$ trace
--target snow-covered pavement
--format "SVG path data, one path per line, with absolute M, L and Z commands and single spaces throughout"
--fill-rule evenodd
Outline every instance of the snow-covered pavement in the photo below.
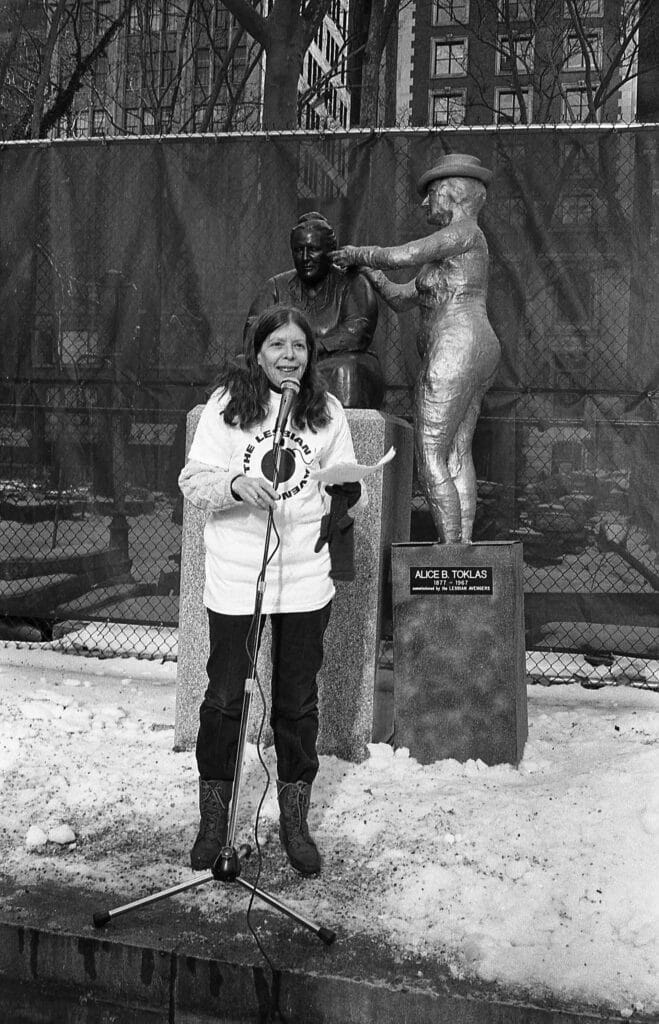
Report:
M 382 938 L 394 949 L 444 961 L 456 977 L 494 981 L 523 994 L 608 1007 L 629 1017 L 659 1011 L 659 889 L 656 876 L 659 859 L 659 693 L 626 685 L 590 689 L 574 684 L 529 687 L 529 739 L 520 769 L 449 760 L 422 767 L 404 751 L 376 743 L 362 765 L 323 756 L 309 820 L 325 860 L 321 878 L 301 881 L 287 865 L 279 847 L 274 783 L 263 804 L 257 829 L 263 853 L 263 883 L 283 899 L 346 933 Z M 3 874 L 20 887 L 46 881 L 125 892 L 128 901 L 192 877 L 186 858 L 197 824 L 194 753 L 172 751 L 176 666 L 125 658 L 102 660 L 0 648 L 0 769 L 2 776 L 0 847 Z M 248 747 L 239 833 L 249 839 L 266 779 L 255 748 Z M 222 886 L 195 889 L 175 898 L 180 904 L 220 918 L 228 896 Z M 273 751 L 265 750 L 265 760 L 274 778 Z

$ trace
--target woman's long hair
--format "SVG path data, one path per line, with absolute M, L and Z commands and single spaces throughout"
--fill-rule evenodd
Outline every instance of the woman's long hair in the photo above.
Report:
M 258 353 L 269 335 L 287 323 L 293 323 L 303 331 L 307 343 L 308 360 L 292 410 L 291 423 L 300 430 L 307 426 L 313 431 L 329 423 L 330 417 L 326 392 L 316 365 L 316 345 L 309 322 L 302 312 L 294 306 L 275 305 L 262 312 L 254 323 L 247 339 L 244 364 L 234 364 L 222 368 L 214 387 L 227 389 L 230 397 L 223 413 L 224 420 L 228 425 L 249 428 L 264 420 L 269 408 L 271 383 L 257 360 Z

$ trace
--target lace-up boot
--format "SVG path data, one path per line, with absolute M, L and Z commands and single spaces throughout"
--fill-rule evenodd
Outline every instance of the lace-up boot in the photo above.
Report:
M 232 781 L 222 780 L 209 780 L 199 779 L 199 806 L 201 818 L 199 831 L 190 854 L 191 867 L 195 870 L 211 868 L 226 841 L 229 809 L 233 785 Z
M 299 872 L 306 875 L 314 875 L 320 873 L 321 863 L 319 851 L 309 833 L 307 822 L 311 790 L 311 786 L 307 783 L 300 781 L 293 783 L 284 783 L 278 780 L 277 787 L 280 812 L 279 831 L 280 839 L 291 864 Z

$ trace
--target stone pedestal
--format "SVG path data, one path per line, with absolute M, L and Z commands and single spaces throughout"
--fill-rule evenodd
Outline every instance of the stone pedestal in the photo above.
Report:
M 447 758 L 480 759 L 487 764 L 520 763 L 528 731 L 527 724 L 522 567 L 522 545 L 518 542 L 494 542 L 465 545 L 395 544 L 392 548 L 394 621 L 394 746 L 409 748 L 411 755 L 424 764 Z
M 378 473 L 366 479 L 369 507 L 355 515 L 355 558 L 356 578 L 353 583 L 337 582 L 331 620 L 325 638 L 325 660 L 319 679 L 320 730 L 318 752 L 356 761 L 363 759 L 373 731 L 375 682 L 383 605 L 387 597 L 391 543 L 409 539 L 413 452 L 412 428 L 403 420 L 371 410 L 346 410 L 358 463 L 376 463 L 393 444 L 397 457 Z M 198 710 L 206 685 L 205 666 L 208 654 L 207 616 L 202 601 L 204 576 L 203 513 L 184 502 L 175 733 L 175 749 L 189 749 L 194 745 L 198 724 Z M 264 630 L 257 669 L 269 704 L 270 677 L 269 666 L 270 631 Z M 188 415 L 187 442 L 189 447 L 202 408 L 198 407 Z M 250 738 L 254 738 L 262 708 L 258 698 L 254 701 Z

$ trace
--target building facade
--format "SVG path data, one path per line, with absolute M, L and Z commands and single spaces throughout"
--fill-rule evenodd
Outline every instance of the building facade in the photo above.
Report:
M 266 59 L 262 50 L 219 0 L 195 0 L 190 4 L 174 0 L 141 0 L 126 11 L 125 0 L 82 0 L 65 8 L 47 7 L 37 0 L 0 0 L 0 58 L 7 57 L 8 68 L 2 87 L 1 117 L 7 137 L 35 136 L 21 120 L 21 106 L 43 88 L 43 109 L 47 109 L 53 98 L 73 90 L 73 97 L 46 132 L 55 137 L 192 133 L 257 130 L 262 126 L 263 90 Z M 333 0 L 306 55 L 299 81 L 299 126 L 315 129 L 347 128 L 350 123 L 350 95 L 347 87 L 346 58 L 349 0 Z
M 349 127 L 351 110 L 350 95 L 347 82 L 347 55 L 349 0 L 332 0 L 330 9 L 306 54 L 299 86 L 300 102 L 300 127 L 308 129 L 332 129 Z
M 636 118 L 636 85 L 637 33 L 633 31 L 636 4 L 618 0 L 420 0 L 404 9 L 399 26 L 400 53 L 403 61 L 399 76 L 397 108 L 404 123 L 444 128 L 467 124 L 572 123 L 587 121 L 630 122 Z M 620 58 L 620 36 L 632 28 L 630 42 Z
M 134 7 L 127 25 L 121 29 L 95 64 L 89 86 L 82 90 L 60 134 L 85 135 L 114 134 L 163 134 L 259 130 L 262 123 L 262 103 L 265 60 L 262 50 L 218 0 L 197 0 L 190 17 L 183 5 L 167 0 L 152 0 Z M 299 83 L 300 126 L 312 128 L 345 127 L 349 123 L 350 105 L 341 55 L 345 45 L 348 0 L 334 0 L 307 53 Z M 116 15 L 118 0 L 92 0 L 83 31 L 93 44 Z M 60 67 L 66 70 L 69 39 L 62 37 Z

